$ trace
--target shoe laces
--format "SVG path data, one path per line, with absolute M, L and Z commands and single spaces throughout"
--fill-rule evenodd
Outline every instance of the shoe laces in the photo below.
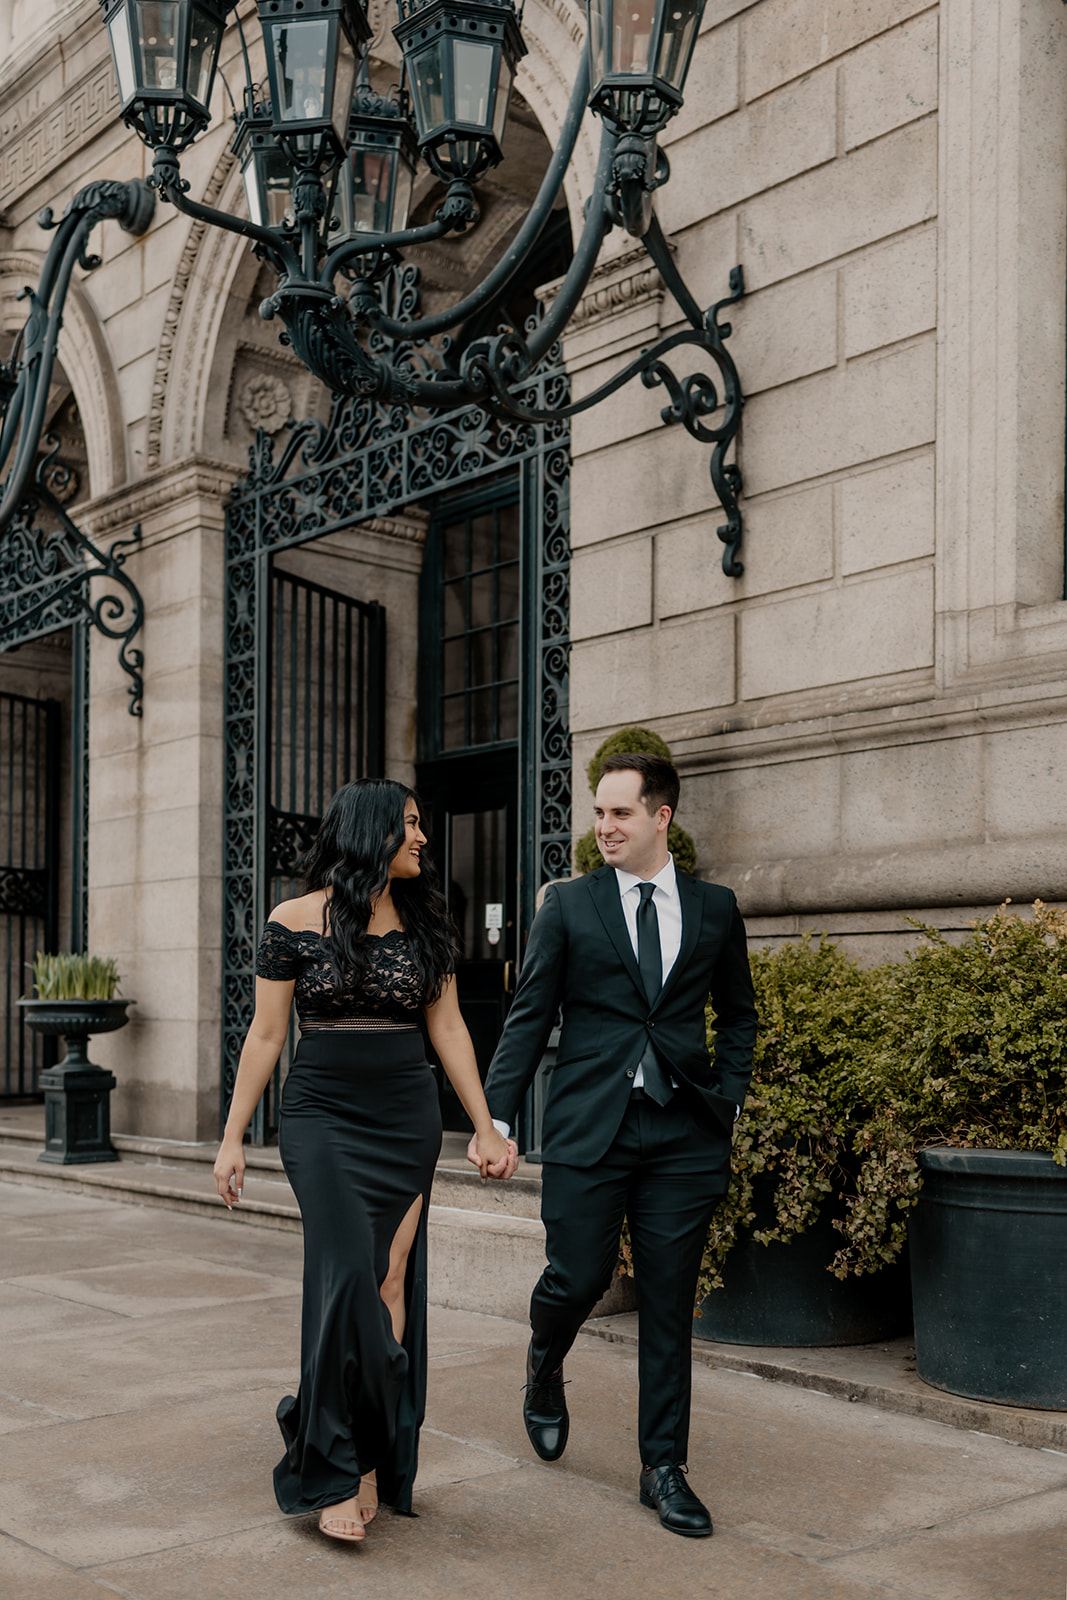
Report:
M 687 1490 L 688 1486 L 684 1481 L 688 1474 L 688 1467 L 686 1463 L 667 1464 L 660 1468 L 646 1468 L 650 1478 L 658 1477 L 657 1489 L 669 1491 L 680 1489 Z

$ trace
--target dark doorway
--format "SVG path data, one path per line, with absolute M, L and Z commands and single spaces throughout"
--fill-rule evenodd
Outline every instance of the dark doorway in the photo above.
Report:
M 382 605 L 355 599 L 272 567 L 270 578 L 267 763 L 263 833 L 266 912 L 283 900 L 303 892 L 302 859 L 319 826 L 324 809 L 337 788 L 352 778 L 382 775 L 384 756 L 384 678 L 385 614 Z M 275 1135 L 280 1091 L 295 1042 L 295 1021 L 286 1047 L 252 1121 L 252 1142 L 264 1143 Z
M 472 757 L 444 768 L 420 770 L 420 787 L 429 798 L 433 849 L 458 934 L 457 986 L 461 1009 L 473 1042 L 483 1082 L 502 1029 L 514 980 L 517 945 L 517 764 L 514 750 Z M 438 1067 L 444 1127 L 460 1132 L 471 1126 L 449 1082 Z
M 459 935 L 458 996 L 484 1079 L 503 1026 L 518 957 L 518 835 L 521 571 L 519 486 L 511 476 L 440 504 L 429 528 L 421 586 L 420 753 L 417 782 L 431 816 L 433 849 Z M 444 1124 L 449 1130 L 466 1130 L 470 1124 L 443 1073 L 439 1073 Z
M 35 1095 L 40 1070 L 55 1063 L 55 1041 L 32 1034 L 23 1024 L 17 998 L 33 992 L 30 968 L 36 951 L 56 949 L 58 918 L 59 816 L 61 707 L 55 699 L 38 700 L 11 693 L 0 693 L 0 1000 L 3 1060 L 0 1069 L 0 1099 Z

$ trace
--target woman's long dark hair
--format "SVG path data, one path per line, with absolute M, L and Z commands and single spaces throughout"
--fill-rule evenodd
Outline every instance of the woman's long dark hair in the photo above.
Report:
M 322 889 L 328 893 L 322 921 L 337 979 L 343 984 L 349 974 L 357 989 L 366 973 L 370 945 L 367 932 L 374 901 L 389 884 L 389 865 L 406 840 L 405 813 L 413 800 L 423 820 L 423 809 L 414 791 L 390 779 L 360 779 L 345 784 L 332 798 L 303 865 L 307 892 Z M 451 919 L 431 861 L 423 849 L 418 877 L 392 880 L 390 891 L 422 983 L 425 1004 L 438 999 L 456 961 Z

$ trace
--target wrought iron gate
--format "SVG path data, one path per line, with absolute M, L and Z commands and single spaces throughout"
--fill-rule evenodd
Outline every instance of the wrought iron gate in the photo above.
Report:
M 0 692 L 0 972 L 3 981 L 2 1004 L 3 1055 L 0 1097 L 9 1098 L 34 1094 L 39 1071 L 55 1062 L 55 1042 L 41 1040 L 24 1026 L 16 1001 L 19 996 L 30 991 L 32 981 L 27 969 L 37 949 L 55 949 L 57 939 L 61 707 L 55 700 L 36 700 L 14 694 Z
M 252 448 L 248 475 L 237 484 L 226 515 L 225 758 L 222 1111 L 228 1107 L 241 1048 L 253 1011 L 253 963 L 257 934 L 267 910 L 265 873 L 267 812 L 261 802 L 270 782 L 267 654 L 272 556 L 282 551 L 415 504 L 433 503 L 440 494 L 514 471 L 519 479 L 524 591 L 522 690 L 519 724 L 519 931 L 529 928 L 539 885 L 569 873 L 571 763 L 568 706 L 569 654 L 569 425 L 565 420 L 533 425 L 502 424 L 473 406 L 445 418 L 428 417 L 368 400 L 336 399 L 329 423 L 307 418 L 277 441 L 261 429 Z M 558 344 L 529 382 L 528 402 L 539 410 L 561 403 L 569 390 Z M 398 267 L 391 315 L 410 317 L 418 309 L 413 266 Z M 422 346 L 408 350 L 411 363 L 428 369 L 441 354 Z
M 385 610 L 379 603 L 361 601 L 271 567 L 266 641 L 268 693 L 267 708 L 266 818 L 261 834 L 265 842 L 264 909 L 301 891 L 300 862 L 313 838 L 330 797 L 342 783 L 356 777 L 381 775 L 384 767 L 384 680 Z M 275 1132 L 278 1097 L 294 1043 L 295 1029 L 291 1029 L 289 1041 L 253 1121 L 252 1140 L 261 1144 Z

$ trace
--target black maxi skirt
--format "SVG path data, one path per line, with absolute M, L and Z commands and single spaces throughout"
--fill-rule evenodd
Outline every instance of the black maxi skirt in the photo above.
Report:
M 275 1496 L 283 1513 L 308 1513 L 355 1496 L 363 1473 L 375 1469 L 380 1500 L 409 1514 L 426 1393 L 426 1238 L 430 1189 L 442 1140 L 437 1088 L 419 1032 L 324 1029 L 302 1035 L 283 1090 L 280 1120 L 280 1154 L 301 1211 L 304 1247 L 300 1385 L 298 1395 L 284 1398 L 276 1411 L 286 1450 L 274 1473 Z M 402 1346 L 394 1339 L 389 1312 L 380 1297 L 394 1235 L 418 1195 L 423 1200 L 416 1237 L 408 1258 L 405 1329 Z

